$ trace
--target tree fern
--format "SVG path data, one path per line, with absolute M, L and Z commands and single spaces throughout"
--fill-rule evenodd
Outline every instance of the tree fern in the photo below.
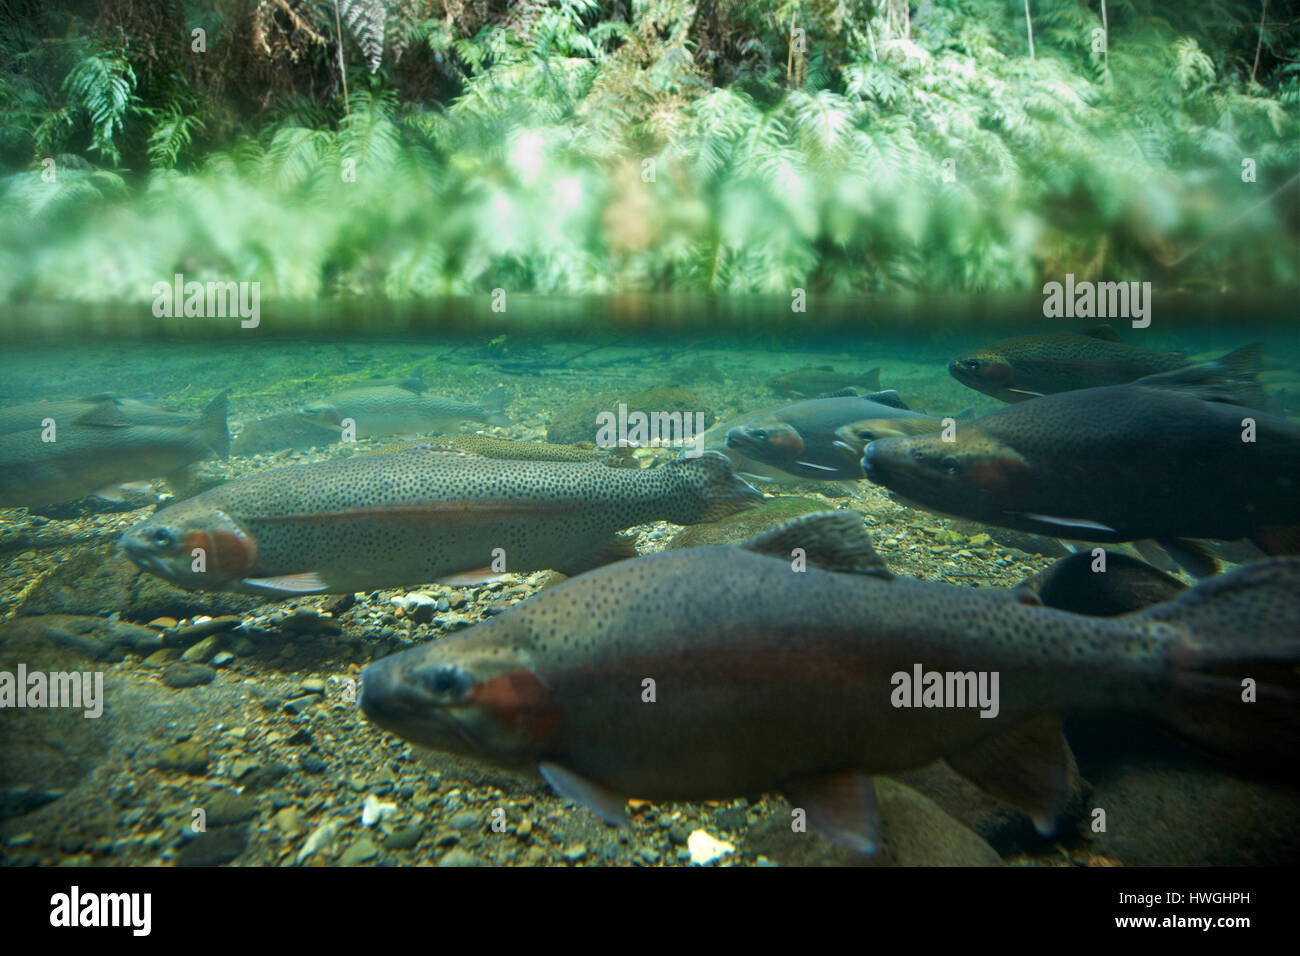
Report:
M 121 158 L 114 141 L 115 134 L 121 131 L 131 105 L 136 82 L 135 73 L 130 63 L 122 56 L 94 54 L 83 58 L 68 75 L 63 84 L 63 91 L 68 96 L 70 105 L 85 111 L 92 128 L 92 150 L 115 163 Z
M 385 31 L 388 12 L 386 0 L 337 0 L 342 21 L 362 50 L 370 73 L 376 73 L 381 63 L 384 50 Z

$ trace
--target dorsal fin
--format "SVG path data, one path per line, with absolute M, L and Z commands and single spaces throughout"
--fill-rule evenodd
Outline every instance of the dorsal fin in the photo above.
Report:
M 75 420 L 75 424 L 86 426 L 115 427 L 127 427 L 132 424 L 116 399 L 109 398 L 94 405 Z
M 820 394 L 817 398 L 863 397 L 867 397 L 863 389 L 857 386 L 847 386 L 836 390 Z
M 1100 340 L 1112 342 L 1121 342 L 1122 340 L 1111 326 L 1106 324 L 1102 324 L 1082 330 L 1080 334 L 1089 337 Z
M 898 390 L 891 389 L 863 395 L 862 397 L 875 403 L 904 410 L 910 410 L 909 406 L 904 403 L 899 395 Z
M 820 512 L 796 518 L 743 543 L 741 547 L 763 555 L 789 560 L 796 549 L 801 549 L 808 564 L 829 571 L 844 573 L 867 574 L 888 579 L 894 577 L 874 549 L 861 516 L 855 512 L 847 511 Z
M 1224 370 L 1225 374 L 1234 379 L 1253 380 L 1260 370 L 1262 359 L 1262 345 L 1258 343 L 1251 343 L 1225 354 L 1212 363 Z
M 411 392 L 417 394 L 421 394 L 427 390 L 427 386 L 417 377 L 412 377 L 396 383 L 397 387 Z

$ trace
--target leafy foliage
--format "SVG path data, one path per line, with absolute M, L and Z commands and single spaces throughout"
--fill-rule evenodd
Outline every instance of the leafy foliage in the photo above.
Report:
M 1023 3 L 983 0 L 619 0 L 265 0 L 178 5 L 155 21 L 130 4 L 108 0 L 98 21 L 82 21 L 79 4 L 20 2 L 16 29 L 0 33 L 0 275 L 0 297 L 145 299 L 160 274 L 260 280 L 268 297 L 417 296 L 491 291 L 594 292 L 633 290 L 789 291 L 1022 290 L 1070 272 L 1087 279 L 1155 279 L 1164 289 L 1294 287 L 1299 259 L 1300 21 L 1270 7 L 1261 33 L 1258 3 L 1217 0 L 1198 5 L 1108 0 L 1105 26 L 1097 2 L 1041 0 L 1031 3 L 1036 55 L 1029 59 Z M 195 55 L 187 39 L 202 26 L 209 52 Z M 56 157 L 57 182 L 42 179 L 41 160 Z M 96 280 L 68 289 L 66 276 L 88 274 Z

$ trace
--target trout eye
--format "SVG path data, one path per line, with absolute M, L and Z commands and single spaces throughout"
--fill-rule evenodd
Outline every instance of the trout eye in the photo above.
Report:
M 947 475 L 951 476 L 955 476 L 959 474 L 961 470 L 961 466 L 958 459 L 948 455 L 939 462 L 940 469 Z
M 424 681 L 427 688 L 432 694 L 442 697 L 456 697 L 461 696 L 471 690 L 474 685 L 474 681 L 471 675 L 458 667 L 449 665 L 443 665 L 435 668 L 425 676 Z
M 973 372 L 977 372 L 982 368 L 983 364 L 979 359 L 968 359 L 962 361 L 961 365 L 969 371 Z
M 164 528 L 159 528 L 154 531 L 151 538 L 152 544 L 160 549 L 169 547 L 175 544 L 176 539 L 172 532 Z
M 768 437 L 768 432 L 763 429 L 755 429 L 751 434 L 754 439 L 760 441 L 765 441 Z

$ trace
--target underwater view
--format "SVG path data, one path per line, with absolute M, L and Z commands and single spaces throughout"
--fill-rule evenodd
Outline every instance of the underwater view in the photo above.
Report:
M 525 2 L 416 0 L 16 3 L 0 14 L 0 864 L 18 867 L 541 866 L 1276 867 L 1300 856 L 1300 13 L 1287 4 L 952 0 Z

